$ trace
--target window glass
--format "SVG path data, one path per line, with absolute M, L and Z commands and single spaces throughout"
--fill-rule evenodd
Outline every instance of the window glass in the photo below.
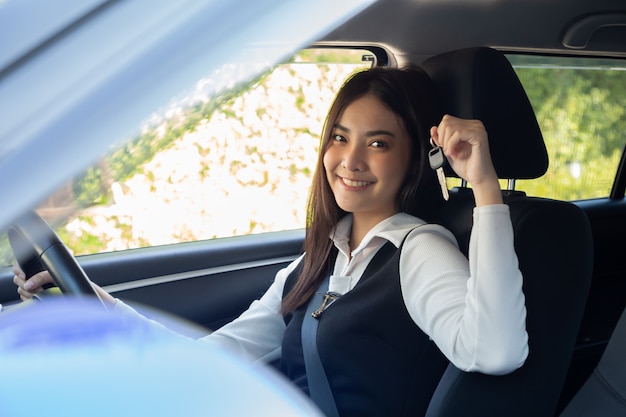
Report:
M 38 212 L 53 225 L 62 239 L 76 255 L 111 251 L 189 241 L 303 228 L 305 224 L 305 207 L 325 116 L 337 90 L 350 73 L 375 65 L 376 57 L 366 50 L 333 49 L 306 49 L 256 79 L 232 89 L 223 97 L 194 98 L 194 104 L 187 108 L 175 108 L 146 124 L 141 135 L 105 157 L 79 177 L 59 189 L 38 208 Z M 0 254 L 8 265 L 12 256 L 5 239 Z M 208 79 L 198 82 L 198 91 L 203 91 L 202 85 L 213 82 Z
M 626 62 L 618 60 L 520 55 L 508 55 L 533 107 L 546 144 L 549 157 L 549 166 L 545 175 L 535 180 L 516 180 L 515 189 L 524 191 L 529 195 L 572 201 L 605 197 L 609 196 L 626 142 L 626 96 L 622 93 L 626 82 Z M 452 187 L 460 184 L 460 179 L 448 178 L 448 185 Z M 508 188 L 507 180 L 501 180 L 502 189 Z
M 517 181 L 517 188 L 532 195 L 567 200 L 577 200 L 607 197 L 610 193 L 619 162 L 626 142 L 626 96 L 623 92 L 626 85 L 626 62 L 618 60 L 508 55 L 531 101 L 544 137 L 550 160 L 548 171 L 543 177 L 535 180 Z

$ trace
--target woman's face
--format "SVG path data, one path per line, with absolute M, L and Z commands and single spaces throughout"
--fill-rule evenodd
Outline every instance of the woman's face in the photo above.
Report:
M 327 178 L 337 203 L 344 211 L 354 213 L 355 219 L 362 218 L 374 224 L 398 212 L 395 205 L 396 198 L 407 171 L 410 159 L 410 141 L 401 119 L 374 96 L 367 95 L 349 104 L 339 116 L 333 130 L 323 158 L 324 166 Z

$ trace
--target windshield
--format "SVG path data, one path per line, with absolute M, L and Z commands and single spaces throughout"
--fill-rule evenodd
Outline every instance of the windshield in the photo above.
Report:
M 141 132 L 141 127 L 156 114 L 165 114 L 183 105 L 193 105 L 194 100 L 181 101 L 181 97 L 192 97 L 199 79 L 212 80 L 202 85 L 202 96 L 224 94 L 310 43 L 374 1 L 368 0 L 303 2 L 240 0 L 226 2 L 204 1 L 153 2 L 149 1 L 119 2 L 109 1 L 89 2 L 65 0 L 58 8 L 45 7 L 47 1 L 7 2 L 0 9 L 0 38 L 21 40 L 0 55 L 0 112 L 3 116 L 0 133 L 0 194 L 13 197 L 0 214 L 0 226 L 4 226 L 24 211 L 40 203 L 47 194 L 93 163 L 100 157 Z M 32 25 L 37 26 L 42 14 L 49 23 L 27 37 L 20 36 Z

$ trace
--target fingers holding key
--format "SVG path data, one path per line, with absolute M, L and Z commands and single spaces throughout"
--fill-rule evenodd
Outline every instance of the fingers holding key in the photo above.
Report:
M 450 165 L 457 175 L 467 181 L 472 187 L 477 206 L 502 203 L 502 197 L 497 175 L 491 159 L 487 133 L 483 123 L 479 120 L 462 119 L 449 115 L 445 115 L 439 125 L 432 127 L 430 132 L 434 143 L 441 147 Z
M 451 166 L 459 176 L 475 186 L 485 181 L 497 181 L 497 176 L 490 157 L 487 133 L 483 124 L 480 120 L 461 119 L 450 115 L 445 115 L 438 126 L 433 126 L 430 132 L 434 142 L 442 148 Z

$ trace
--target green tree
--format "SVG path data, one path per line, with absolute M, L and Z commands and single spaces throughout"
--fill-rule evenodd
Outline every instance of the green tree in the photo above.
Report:
M 533 106 L 543 134 L 549 154 L 550 166 L 547 174 L 539 180 L 521 182 L 524 190 L 531 194 L 567 200 L 573 200 L 607 196 L 612 185 L 613 177 L 625 142 L 626 120 L 624 116 L 626 100 L 621 93 L 626 82 L 626 71 L 617 71 L 606 69 L 590 69 L 566 67 L 533 67 L 523 66 L 516 69 Z

